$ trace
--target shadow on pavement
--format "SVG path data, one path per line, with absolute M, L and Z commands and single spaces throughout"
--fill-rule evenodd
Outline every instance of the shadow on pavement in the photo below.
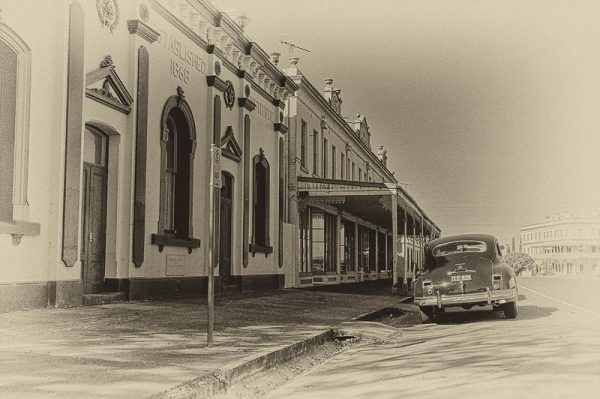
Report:
M 398 296 L 392 293 L 392 279 L 385 279 L 383 280 L 365 281 L 360 283 L 344 284 L 326 285 L 303 288 L 300 290 L 337 293 L 352 294 L 365 295 L 388 296 Z
M 486 308 L 467 310 L 457 310 L 453 309 L 435 318 L 434 322 L 438 324 L 459 324 L 496 321 L 511 321 L 509 320 L 505 320 L 501 311 L 495 311 L 486 307 Z M 558 309 L 554 307 L 545 307 L 530 305 L 518 305 L 518 315 L 516 320 L 526 320 L 537 319 L 549 316 Z

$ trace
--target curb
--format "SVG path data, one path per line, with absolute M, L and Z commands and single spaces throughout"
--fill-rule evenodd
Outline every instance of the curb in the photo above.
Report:
M 266 354 L 259 355 L 252 358 L 246 358 L 236 363 L 222 367 L 208 374 L 183 383 L 169 390 L 150 396 L 151 399 L 190 399 L 203 398 L 224 391 L 236 381 L 289 360 L 315 347 L 334 340 L 336 333 L 332 328 L 324 332 Z

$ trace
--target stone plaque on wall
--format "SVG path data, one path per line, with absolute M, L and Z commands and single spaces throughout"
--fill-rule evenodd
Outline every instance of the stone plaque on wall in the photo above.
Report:
M 180 255 L 166 254 L 166 276 L 182 276 L 185 274 L 184 265 L 184 255 Z

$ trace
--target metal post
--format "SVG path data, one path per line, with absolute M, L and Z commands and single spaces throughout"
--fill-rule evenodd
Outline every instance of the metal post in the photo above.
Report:
M 406 287 L 408 283 L 407 277 L 408 273 L 408 268 L 407 235 L 407 227 L 408 229 L 407 222 L 407 214 L 405 209 L 404 211 L 404 216 L 403 237 L 403 243 L 404 265 L 403 286 L 404 287 Z
M 412 248 L 411 267 L 412 281 L 414 284 L 415 275 L 416 261 L 415 263 L 416 249 L 416 221 L 414 217 L 413 218 L 413 225 L 412 244 Z
M 207 341 L 207 347 L 211 347 L 213 342 L 214 316 L 214 274 L 213 259 L 214 255 L 213 251 L 214 241 L 214 189 L 212 181 L 209 188 L 209 232 L 208 255 L 208 300 L 207 298 L 208 306 L 208 318 Z
M 397 193 L 393 192 L 391 200 L 392 206 L 392 235 L 393 239 L 392 244 L 392 274 L 393 280 L 392 285 L 397 285 L 398 281 L 398 253 L 397 243 L 398 229 L 397 221 L 398 217 L 397 213 Z M 401 287 L 397 287 L 398 291 Z
M 211 175 L 209 189 L 209 232 L 208 255 L 208 287 L 207 291 L 208 315 L 207 342 L 207 347 L 211 347 L 213 343 L 214 317 L 214 277 L 215 255 L 215 246 L 216 242 L 215 231 L 216 224 L 215 209 L 216 203 L 214 194 L 219 192 L 217 189 L 221 186 L 220 157 L 221 156 L 220 149 L 217 145 L 213 144 L 210 149 L 211 161 Z

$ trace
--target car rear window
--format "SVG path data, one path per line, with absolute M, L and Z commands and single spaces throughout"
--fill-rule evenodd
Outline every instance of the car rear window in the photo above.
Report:
M 487 246 L 485 242 L 479 241 L 455 241 L 453 242 L 441 244 L 432 249 L 432 253 L 434 257 L 441 257 L 455 254 L 468 253 L 483 253 L 487 251 Z

